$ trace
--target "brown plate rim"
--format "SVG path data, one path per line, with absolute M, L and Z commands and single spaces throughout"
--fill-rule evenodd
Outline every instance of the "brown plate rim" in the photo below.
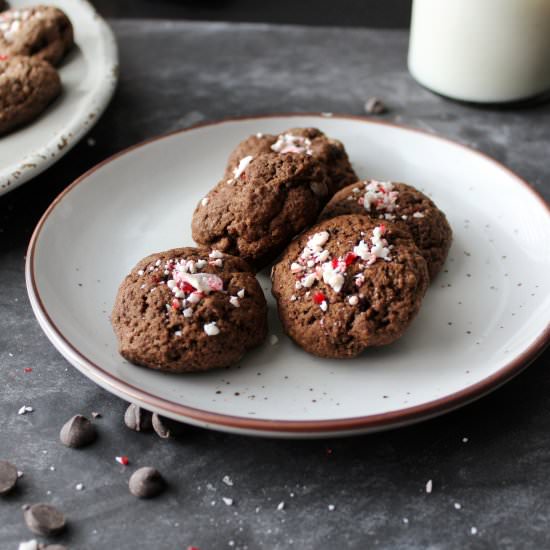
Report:
M 330 114 L 314 112 L 297 112 L 233 117 L 198 124 L 148 139 L 124 149 L 102 161 L 87 171 L 61 192 L 50 205 L 39 221 L 32 235 L 28 248 L 26 263 L 27 287 L 30 297 L 36 300 L 37 307 L 43 316 L 48 327 L 59 341 L 63 343 L 77 359 L 83 371 L 93 379 L 98 378 L 118 395 L 123 395 L 164 411 L 170 415 L 190 419 L 201 424 L 214 425 L 239 430 L 280 433 L 335 433 L 349 431 L 372 431 L 415 422 L 443 414 L 482 397 L 506 382 L 526 368 L 544 349 L 550 341 L 550 322 L 526 350 L 491 375 L 472 385 L 444 397 L 415 406 L 379 414 L 331 420 L 321 420 L 303 421 L 260 419 L 214 413 L 188 406 L 155 396 L 114 376 L 85 356 L 67 340 L 48 314 L 38 291 L 34 264 L 36 247 L 42 228 L 52 212 L 65 196 L 97 170 L 133 150 L 174 135 L 195 130 L 202 127 L 219 125 L 224 123 L 271 118 L 312 117 L 354 120 L 372 124 L 388 126 L 426 135 L 460 147 L 494 164 L 500 169 L 506 172 L 529 191 L 545 208 L 550 216 L 550 208 L 542 196 L 526 181 L 510 169 L 486 154 L 453 140 L 428 131 L 366 116 L 343 114 Z M 55 344 L 51 335 L 46 333 L 49 339 Z

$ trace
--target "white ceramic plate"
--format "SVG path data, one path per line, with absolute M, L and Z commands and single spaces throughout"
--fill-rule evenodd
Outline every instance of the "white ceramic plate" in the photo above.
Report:
M 0 137 L 0 195 L 12 190 L 42 172 L 69 151 L 91 128 L 103 112 L 110 100 L 116 87 L 118 68 L 118 54 L 114 36 L 106 23 L 86 0 L 47 0 L 46 4 L 58 6 L 67 13 L 74 27 L 76 45 L 59 67 L 64 92 L 37 120 L 20 129 Z M 10 7 L 17 8 L 37 4 L 37 0 L 10 0 Z
M 402 425 L 449 411 L 492 390 L 525 367 L 548 342 L 550 301 L 550 214 L 544 202 L 525 182 L 495 161 L 461 145 L 418 131 L 361 118 L 294 115 L 230 120 L 175 133 L 129 149 L 88 172 L 59 196 L 36 227 L 27 258 L 27 284 L 32 306 L 44 331 L 62 354 L 86 376 L 121 397 L 168 416 L 202 426 L 241 433 L 291 437 L 346 435 Z M 191 375 L 168 375 L 133 366 L 120 357 L 108 318 L 120 280 L 140 258 L 154 251 L 191 244 L 190 221 L 195 204 L 221 176 L 228 153 L 243 138 L 254 132 L 278 132 L 293 126 L 316 126 L 344 142 L 359 176 L 406 181 L 426 191 L 448 215 L 455 237 L 447 264 L 429 290 L 419 316 L 404 337 L 393 345 L 369 351 L 353 361 L 322 360 L 306 354 L 282 334 L 270 293 L 270 280 L 266 273 L 259 276 L 270 306 L 270 330 L 280 341 L 248 354 L 236 368 Z

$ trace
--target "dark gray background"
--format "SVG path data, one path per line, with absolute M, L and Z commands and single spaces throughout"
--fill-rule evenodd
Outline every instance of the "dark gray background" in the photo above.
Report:
M 121 53 L 121 82 L 112 104 L 91 133 L 96 145 L 88 146 L 86 139 L 46 173 L 0 199 L 0 457 L 15 462 L 24 474 L 14 495 L 0 499 L 0 549 L 10 550 L 31 536 L 22 521 L 20 507 L 24 502 L 51 501 L 67 513 L 71 528 L 59 539 L 75 549 L 179 550 L 193 544 L 202 550 L 239 548 L 275 550 L 348 548 L 425 549 L 545 548 L 550 546 L 549 518 L 550 417 L 548 351 L 524 373 L 493 394 L 455 413 L 412 427 L 370 436 L 320 441 L 281 441 L 235 436 L 195 429 L 178 441 L 162 441 L 153 436 L 128 431 L 121 420 L 126 405 L 79 374 L 53 348 L 36 323 L 27 300 L 24 279 L 24 254 L 33 228 L 52 199 L 83 171 L 116 151 L 151 136 L 202 121 L 237 115 L 308 110 L 361 114 L 366 97 L 380 95 L 391 108 L 385 119 L 433 131 L 479 148 L 515 169 L 549 199 L 550 107 L 542 103 L 527 109 L 481 109 L 449 102 L 419 87 L 406 72 L 406 31 L 190 23 L 112 20 Z M 75 451 L 62 447 L 56 437 L 61 426 L 72 414 L 101 412 L 99 441 L 87 450 Z M 129 472 L 142 465 L 157 466 L 169 481 L 170 491 L 152 502 L 138 501 L 126 491 Z M 127 469 L 115 463 L 114 456 L 128 454 L 132 463 Z M 276 51 L 278 61 L 264 72 L 264 62 Z M 36 411 L 19 417 L 17 410 L 26 403 Z M 235 484 L 229 489 L 220 481 L 227 473 Z M 227 508 L 220 497 L 234 497 L 235 505 Z M 424 484 L 433 478 L 433 494 L 427 495 Z M 281 500 L 288 504 L 284 511 L 275 510 Z M 79 481 L 86 487 L 81 493 L 74 489 Z

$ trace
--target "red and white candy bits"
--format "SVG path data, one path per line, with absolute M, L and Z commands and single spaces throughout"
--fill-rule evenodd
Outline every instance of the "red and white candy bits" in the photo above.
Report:
M 313 152 L 311 148 L 311 140 L 302 136 L 298 136 L 288 133 L 278 135 L 277 141 L 270 147 L 273 151 L 281 154 L 292 153 L 312 155 Z
M 224 282 L 217 274 L 200 272 L 205 266 L 210 265 L 223 268 L 224 254 L 217 250 L 212 250 L 206 259 L 191 260 L 183 259 L 178 260 L 170 259 L 163 263 L 160 259 L 146 269 L 141 269 L 136 273 L 141 277 L 153 277 L 153 284 L 149 289 L 150 293 L 155 291 L 158 285 L 165 285 L 175 297 L 166 306 L 167 312 L 180 312 L 185 319 L 193 318 L 194 307 L 202 301 L 204 297 L 214 292 L 224 292 Z M 215 321 L 203 325 L 204 332 L 210 336 L 219 334 L 220 330 Z M 240 299 L 244 298 L 245 292 L 243 288 L 234 296 L 228 296 L 228 300 L 233 307 L 240 307 Z M 182 331 L 175 331 L 174 336 L 181 336 Z M 146 288 L 148 284 L 144 283 L 141 288 Z
M 387 228 L 382 224 L 373 229 L 370 240 L 361 239 L 353 249 L 341 257 L 330 257 L 330 252 L 323 247 L 330 238 L 329 231 L 324 231 L 316 233 L 310 238 L 297 260 L 291 264 L 290 268 L 296 279 L 295 288 L 299 290 L 304 288 L 308 289 L 321 280 L 336 293 L 340 293 L 345 283 L 347 269 L 355 262 L 359 260 L 365 263 L 362 267 L 369 267 L 379 259 L 391 261 L 391 256 L 390 252 L 392 247 L 383 236 Z M 321 292 L 313 292 L 312 297 L 313 302 L 318 305 L 323 312 L 327 311 L 329 302 L 328 298 Z M 360 273 L 355 276 L 355 286 L 360 287 L 364 282 L 364 275 Z M 348 303 L 354 307 L 360 302 L 357 296 L 349 296 Z M 309 290 L 304 296 L 310 296 Z
M 370 180 L 365 183 L 365 192 L 358 200 L 359 204 L 363 205 L 366 211 L 377 210 L 387 212 L 393 212 L 397 206 L 396 202 L 399 194 L 394 188 L 393 183 L 388 181 L 384 182 L 375 180 Z

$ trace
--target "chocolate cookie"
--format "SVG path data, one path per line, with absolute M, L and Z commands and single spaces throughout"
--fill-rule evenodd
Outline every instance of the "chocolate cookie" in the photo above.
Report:
M 386 182 L 380 182 L 375 180 L 359 181 L 343 189 L 334 196 L 326 206 L 320 216 L 321 220 L 345 214 L 358 214 L 367 215 L 376 219 L 390 220 L 410 231 L 415 242 L 426 260 L 431 280 L 435 277 L 445 262 L 452 240 L 452 230 L 443 212 L 424 194 L 415 188 L 404 183 Z
M 279 254 L 293 237 L 314 222 L 326 201 L 328 180 L 324 167 L 312 156 L 298 153 L 279 154 L 273 152 L 244 157 L 230 179 L 223 180 L 200 201 L 195 210 L 192 222 L 192 232 L 195 242 L 241 257 L 258 269 L 267 264 Z
M 119 351 L 129 361 L 149 368 L 172 372 L 206 371 L 210 369 L 229 366 L 239 360 L 247 350 L 262 343 L 267 333 L 267 306 L 261 287 L 245 262 L 241 259 L 206 249 L 188 247 L 169 250 L 151 255 L 140 261 L 122 283 L 118 291 L 111 318 L 119 343 Z
M 18 55 L 23 55 L 45 60 L 53 64 L 57 65 L 74 44 L 73 29 L 72 25 L 65 13 L 56 7 L 39 5 L 34 7 L 8 10 L 0 14 L 0 54 L 13 56 Z
M 287 334 L 306 351 L 322 357 L 347 358 L 358 355 L 367 347 L 389 344 L 399 338 L 407 328 L 419 310 L 429 279 L 426 263 L 408 232 L 390 222 L 378 222 L 366 216 L 348 215 L 325 220 L 303 234 L 290 244 L 272 273 L 273 284 L 272 291 L 277 301 L 280 319 Z
M 317 128 L 292 128 L 278 135 L 266 134 L 257 134 L 251 136 L 239 144 L 235 150 L 231 153 L 226 170 L 225 177 L 230 178 L 242 159 L 250 155 L 255 156 L 261 153 L 275 152 L 280 154 L 293 153 L 299 153 L 311 155 L 318 160 L 325 166 L 329 179 L 329 194 L 331 195 L 348 184 L 358 180 L 349 160 L 343 144 L 339 141 L 328 137 Z
M 0 55 L 0 135 L 5 134 L 15 128 L 25 124 L 36 118 L 61 92 L 61 82 L 56 70 L 48 63 L 39 59 L 21 56 L 9 57 Z

